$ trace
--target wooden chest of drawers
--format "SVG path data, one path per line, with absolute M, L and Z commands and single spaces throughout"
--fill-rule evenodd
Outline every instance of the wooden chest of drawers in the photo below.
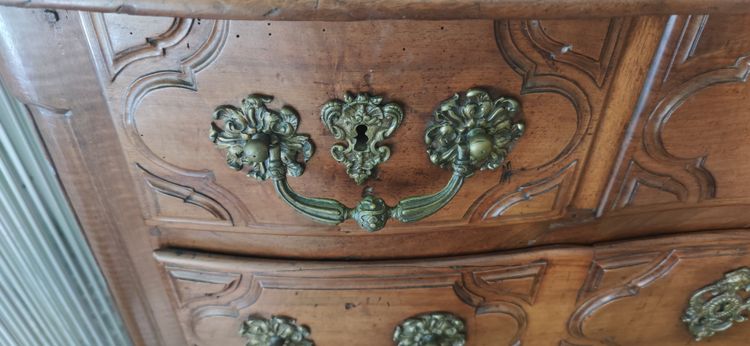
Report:
M 574 1 L 521 3 L 502 0 L 466 2 L 369 2 L 197 1 L 190 5 L 177 2 L 2 1 L 0 9 L 0 75 L 4 84 L 28 106 L 135 343 L 154 345 L 683 345 L 697 340 L 724 345 L 746 345 L 750 332 L 742 322 L 748 313 L 750 280 L 750 97 L 750 5 L 745 1 Z

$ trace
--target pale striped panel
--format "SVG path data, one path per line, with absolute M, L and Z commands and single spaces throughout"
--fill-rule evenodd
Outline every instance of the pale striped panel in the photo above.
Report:
M 55 176 L 54 170 L 48 161 L 28 113 L 24 107 L 10 97 L 0 84 L 0 174 L 0 345 L 131 345 L 130 341 L 107 287 Z

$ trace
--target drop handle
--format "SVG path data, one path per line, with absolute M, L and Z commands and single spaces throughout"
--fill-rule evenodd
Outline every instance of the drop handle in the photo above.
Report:
M 220 105 L 213 114 L 214 120 L 221 120 L 224 126 L 212 121 L 210 139 L 219 147 L 227 150 L 227 165 L 236 170 L 249 166 L 248 176 L 261 180 L 272 180 L 276 191 L 282 200 L 298 212 L 318 222 L 335 225 L 353 218 L 363 230 L 373 232 L 382 229 L 390 218 L 403 222 L 415 222 L 434 214 L 448 204 L 461 188 L 465 179 L 471 176 L 478 170 L 495 170 L 501 167 L 512 146 L 524 132 L 524 124 L 516 118 L 519 108 L 518 102 L 509 98 L 492 99 L 487 92 L 480 89 L 471 89 L 462 94 L 457 94 L 440 104 L 433 114 L 434 120 L 425 130 L 425 142 L 431 163 L 453 170 L 453 174 L 445 187 L 433 194 L 405 198 L 393 206 L 388 206 L 382 198 L 371 194 L 365 195 L 353 209 L 333 199 L 301 196 L 288 185 L 287 176 L 300 176 L 305 168 L 296 158 L 301 155 L 304 163 L 311 158 L 314 150 L 308 136 L 295 133 L 300 119 L 290 108 L 284 107 L 279 111 L 269 110 L 266 105 L 273 100 L 269 96 L 251 95 L 243 100 L 241 108 Z

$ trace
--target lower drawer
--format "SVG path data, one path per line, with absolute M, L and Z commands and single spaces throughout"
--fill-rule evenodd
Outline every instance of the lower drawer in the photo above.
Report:
M 368 262 L 332 262 L 281 261 L 223 256 L 175 250 L 157 251 L 156 256 L 172 289 L 173 302 L 189 345 L 276 345 L 285 336 L 309 340 L 316 345 L 394 345 L 394 337 L 405 345 L 454 345 L 464 338 L 467 345 L 514 345 L 522 342 L 529 345 L 686 345 L 697 337 L 724 345 L 746 345 L 750 335 L 750 327 L 734 322 L 747 313 L 747 289 L 750 284 L 750 271 L 734 271 L 750 265 L 749 237 L 741 232 L 724 232 L 583 247 L 545 249 L 520 253 L 484 255 L 444 259 Z M 715 292 L 699 289 L 718 282 Z M 730 281 L 723 275 L 732 272 Z M 692 316 L 685 315 L 690 305 Z M 287 345 L 312 345 L 301 342 Z

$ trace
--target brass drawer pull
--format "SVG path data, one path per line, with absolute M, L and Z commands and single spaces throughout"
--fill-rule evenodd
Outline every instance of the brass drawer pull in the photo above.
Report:
M 724 278 L 695 292 L 689 300 L 689 305 L 682 318 L 697 341 L 713 336 L 715 333 L 729 329 L 736 322 L 743 322 L 747 320 L 746 314 L 750 311 L 750 299 L 741 297 L 740 292 L 750 293 L 750 268 L 744 267 L 728 273 Z
M 314 342 L 309 339 L 310 333 L 309 329 L 305 326 L 298 325 L 295 320 L 287 317 L 273 316 L 269 319 L 250 316 L 247 320 L 243 322 L 240 328 L 240 335 L 247 339 L 246 346 L 314 346 Z
M 278 112 L 265 107 L 273 99 L 267 96 L 251 95 L 244 99 L 240 108 L 232 106 L 220 106 L 214 111 L 213 118 L 223 123 L 212 122 L 210 138 L 218 147 L 227 149 L 227 164 L 235 170 L 241 170 L 246 165 L 251 167 L 248 176 L 261 180 L 272 179 L 277 193 L 286 203 L 299 212 L 319 222 L 330 224 L 338 224 L 350 218 L 355 220 L 362 229 L 371 232 L 382 229 L 390 217 L 406 223 L 418 221 L 438 211 L 452 199 L 460 189 L 465 179 L 480 169 L 495 170 L 501 166 L 514 143 L 524 132 L 524 124 L 515 118 L 519 108 L 518 102 L 509 98 L 492 99 L 487 92 L 479 89 L 470 89 L 462 95 L 457 94 L 440 104 L 434 112 L 434 122 L 425 130 L 425 141 L 430 160 L 441 167 L 453 169 L 453 175 L 445 187 L 435 194 L 411 197 L 402 200 L 395 206 L 388 206 L 382 198 L 368 194 L 352 209 L 333 199 L 304 197 L 298 194 L 287 184 L 286 176 L 300 176 L 305 168 L 296 158 L 301 152 L 304 163 L 310 159 L 314 150 L 308 136 L 296 134 L 299 118 L 291 108 L 283 107 Z
M 395 329 L 393 339 L 396 346 L 464 346 L 466 342 L 466 334 L 464 322 L 454 314 L 439 312 L 425 314 L 408 319 L 404 321 Z

